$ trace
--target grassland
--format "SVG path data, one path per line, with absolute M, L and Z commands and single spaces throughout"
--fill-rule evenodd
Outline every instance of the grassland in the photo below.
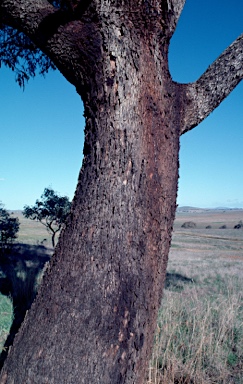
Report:
M 0 295 L 0 350 L 2 350 L 5 341 L 9 331 L 12 321 L 12 315 L 13 311 L 12 306 L 12 302 L 10 298 L 1 294 Z
M 243 229 L 232 229 L 243 217 L 243 210 L 230 211 L 216 210 L 186 210 L 178 212 L 175 222 L 171 249 L 169 257 L 168 270 L 163 300 L 159 315 L 153 355 L 148 373 L 147 384 L 243 384 L 243 245 Z M 43 243 L 47 246 L 51 245 L 50 238 L 42 225 L 23 218 L 19 211 L 18 215 L 21 223 L 19 241 L 31 245 L 40 244 L 44 239 L 48 239 Z M 12 310 L 10 300 L 4 296 L 0 296 L 0 342 L 2 346 L 11 322 Z M 185 221 L 192 221 L 196 223 L 196 228 L 190 229 L 180 228 Z M 218 229 L 224 225 L 226 229 Z M 210 229 L 205 228 L 210 225 Z
M 243 219 L 243 210 L 229 211 L 194 210 L 189 212 L 178 212 L 174 226 L 174 230 L 168 266 L 168 277 L 158 321 L 158 327 L 155 342 L 155 346 L 148 377 L 148 384 L 243 384 L 243 233 L 243 229 L 233 229 L 236 224 Z M 196 223 L 196 228 L 190 229 L 184 229 L 180 226 L 187 221 L 192 221 Z M 224 225 L 227 229 L 218 229 Z M 210 229 L 205 228 L 210 225 Z
M 31 220 L 24 217 L 21 211 L 13 211 L 12 214 L 14 217 L 18 217 L 20 222 L 20 228 L 17 241 L 21 243 L 33 245 L 43 244 L 46 247 L 50 248 L 52 247 L 51 238 L 50 234 L 47 232 L 46 227 L 42 224 L 40 222 Z M 58 239 L 58 235 L 57 233 L 57 237 Z

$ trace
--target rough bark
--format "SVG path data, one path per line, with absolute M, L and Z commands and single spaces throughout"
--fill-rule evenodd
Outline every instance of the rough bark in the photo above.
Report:
M 0 383 L 68 383 L 143 384 L 151 351 L 158 310 L 161 300 L 176 204 L 178 168 L 179 136 L 186 122 L 187 95 L 185 86 L 180 86 L 172 81 L 168 69 L 168 47 L 170 39 L 185 1 L 115 2 L 111 3 L 99 1 L 87 2 L 83 8 L 72 15 L 57 11 L 44 2 L 28 1 L 0 0 L 0 8 L 4 22 L 22 29 L 48 54 L 67 79 L 75 85 L 84 102 L 86 119 L 84 159 L 69 221 L 61 236 L 38 296 L 16 338 L 0 377 Z

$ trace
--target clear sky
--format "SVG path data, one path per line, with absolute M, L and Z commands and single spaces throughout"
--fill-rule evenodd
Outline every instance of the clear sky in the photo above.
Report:
M 22 209 L 25 204 L 32 205 L 46 187 L 50 186 L 61 194 L 73 197 L 82 160 L 84 119 L 82 103 L 74 88 L 56 71 L 51 71 L 45 78 L 38 76 L 27 84 L 24 93 L 14 81 L 14 74 L 5 68 L 0 69 L 0 125 L 1 144 L 0 151 L 0 199 L 7 209 Z M 243 83 L 242 81 L 226 100 L 202 123 L 198 127 L 182 136 L 180 158 L 180 176 L 178 198 L 178 204 L 202 207 L 243 207 Z M 231 42 L 243 32 L 243 0 L 187 0 L 186 4 L 170 47 L 169 61 L 172 77 L 179 82 L 191 82 L 197 79 Z

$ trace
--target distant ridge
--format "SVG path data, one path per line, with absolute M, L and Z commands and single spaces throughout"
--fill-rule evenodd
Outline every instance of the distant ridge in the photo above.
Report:
M 222 207 L 216 207 L 215 210 L 243 210 L 243 208 L 236 208 Z
M 180 206 L 177 208 L 177 212 L 190 212 L 203 211 L 208 209 L 199 208 L 197 207 L 187 206 Z
M 236 208 L 222 207 L 218 207 L 214 209 L 217 210 L 228 210 L 235 211 L 239 211 L 243 210 L 243 208 Z
M 207 208 L 203 208 L 188 206 L 180 206 L 177 208 L 177 212 L 193 212 L 210 211 L 220 210 L 227 211 L 238 211 L 243 210 L 243 208 L 235 208 L 223 207 Z
M 236 208 L 222 207 L 208 208 L 204 208 L 189 206 L 178 206 L 176 211 L 179 212 L 197 212 L 218 210 L 229 211 L 239 211 L 243 210 L 243 208 Z M 10 213 L 17 214 L 22 214 L 22 211 L 24 211 L 20 209 L 12 210 L 8 209 L 9 214 Z

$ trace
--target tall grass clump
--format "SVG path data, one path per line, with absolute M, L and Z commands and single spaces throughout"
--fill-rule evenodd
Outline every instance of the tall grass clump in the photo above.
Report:
M 220 290 L 211 294 L 201 287 L 185 287 L 182 293 L 166 291 L 164 297 L 158 320 L 158 327 L 155 339 L 155 344 L 149 372 L 148 383 L 157 384 L 243 384 L 243 298 L 241 292 L 228 283 L 228 289 L 224 289 L 224 293 Z
M 12 323 L 13 317 L 13 312 L 12 303 L 11 299 L 4 295 L 0 294 L 0 352 L 2 349 L 5 341 L 7 337 Z

